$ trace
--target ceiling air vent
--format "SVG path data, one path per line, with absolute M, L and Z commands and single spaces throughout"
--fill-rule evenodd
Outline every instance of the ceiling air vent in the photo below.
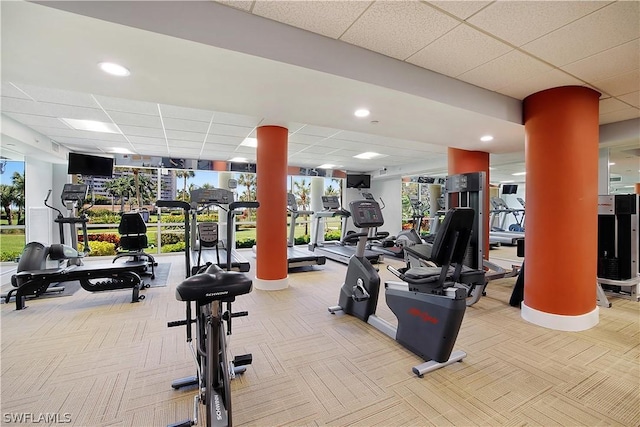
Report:
M 619 182 L 623 179 L 622 178 L 621 176 L 614 176 L 610 177 L 609 181 L 612 182 Z

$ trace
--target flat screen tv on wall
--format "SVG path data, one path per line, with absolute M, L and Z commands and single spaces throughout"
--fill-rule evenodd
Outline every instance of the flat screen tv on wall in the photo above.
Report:
M 515 194 L 517 193 L 518 185 L 512 184 L 504 184 L 502 188 L 502 194 Z
M 113 168 L 114 162 L 113 158 L 109 158 L 75 153 L 69 153 L 68 166 L 68 174 L 78 174 L 82 175 L 106 177 L 111 178 L 113 175 Z
M 361 189 L 366 188 L 370 188 L 371 176 L 364 174 L 348 174 L 346 180 L 346 188 L 357 188 Z

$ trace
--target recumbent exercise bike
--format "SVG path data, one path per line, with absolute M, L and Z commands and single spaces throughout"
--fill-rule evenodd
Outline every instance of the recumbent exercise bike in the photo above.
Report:
M 344 284 L 341 289 L 338 305 L 328 308 L 332 314 L 343 312 L 354 316 L 370 324 L 395 340 L 426 361 L 411 370 L 419 376 L 461 360 L 466 356 L 466 352 L 453 350 L 466 308 L 467 287 L 460 284 L 462 264 L 470 240 L 475 212 L 470 208 L 456 208 L 448 211 L 435 239 L 431 256 L 441 267 L 436 267 L 432 270 L 420 269 L 408 270 L 401 272 L 390 266 L 386 268 L 405 282 L 385 282 L 385 295 L 387 304 L 397 317 L 398 323 L 396 327 L 375 315 L 380 285 L 380 277 L 377 271 L 363 255 L 367 241 L 369 228 L 383 226 L 383 217 L 378 203 L 370 200 L 351 201 L 350 209 L 354 224 L 362 231 L 349 237 L 359 239 L 355 255 L 350 259 Z M 455 266 L 451 272 L 450 266 Z

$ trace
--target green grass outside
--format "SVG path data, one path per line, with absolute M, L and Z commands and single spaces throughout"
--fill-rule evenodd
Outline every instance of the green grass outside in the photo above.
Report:
M 5 261 L 9 261 L 15 259 L 22 251 L 26 243 L 24 232 L 15 235 L 19 230 L 16 230 L 11 234 L 0 233 L 0 260 Z M 243 241 L 249 239 L 256 239 L 256 228 L 241 228 L 235 235 L 237 241 Z M 157 247 L 157 227 L 152 222 L 147 225 L 147 234 L 150 246 Z M 89 228 L 89 234 L 94 234 L 109 233 L 118 234 L 116 228 Z M 305 233 L 305 225 L 297 225 L 295 232 L 295 237 L 302 237 Z M 329 229 L 340 229 L 340 221 L 333 221 L 328 224 Z M 170 231 L 163 227 L 163 233 Z M 310 232 L 311 226 L 309 223 L 307 231 Z M 182 228 L 177 231 L 183 233 Z

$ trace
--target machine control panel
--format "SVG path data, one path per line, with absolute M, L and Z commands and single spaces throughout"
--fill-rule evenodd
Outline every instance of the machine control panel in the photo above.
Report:
M 323 209 L 328 210 L 336 210 L 340 209 L 340 200 L 339 202 L 338 196 L 322 196 L 322 201 Z
M 234 201 L 233 192 L 229 190 L 225 189 L 213 188 L 201 188 L 190 191 L 190 197 L 192 205 L 197 204 L 212 204 L 227 205 Z
M 68 183 L 64 185 L 63 190 L 61 194 L 61 199 L 63 203 L 66 202 L 80 202 L 84 201 L 87 197 L 88 191 L 88 186 L 85 184 L 74 184 Z
M 379 205 L 376 201 L 368 200 L 357 200 L 350 203 L 350 212 L 355 226 L 359 228 L 373 228 L 381 226 L 384 224 L 382 213 Z

